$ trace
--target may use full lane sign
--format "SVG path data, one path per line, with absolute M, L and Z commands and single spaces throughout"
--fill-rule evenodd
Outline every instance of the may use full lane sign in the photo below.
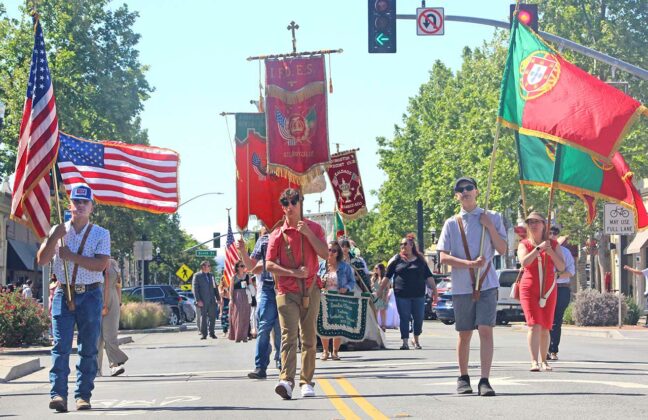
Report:
M 604 207 L 604 226 L 606 234 L 627 235 L 631 235 L 635 233 L 635 229 L 634 212 L 623 206 L 611 203 L 606 203 Z

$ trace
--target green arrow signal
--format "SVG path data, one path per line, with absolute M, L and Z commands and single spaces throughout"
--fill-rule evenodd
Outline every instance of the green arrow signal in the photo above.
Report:
M 390 40 L 391 39 L 383 34 L 385 33 L 379 33 L 376 37 L 376 42 L 381 46 L 383 46 L 385 42 Z

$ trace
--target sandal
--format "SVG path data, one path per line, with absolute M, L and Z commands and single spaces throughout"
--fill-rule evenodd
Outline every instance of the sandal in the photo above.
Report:
M 533 372 L 539 372 L 540 370 L 540 368 L 537 361 L 533 360 L 531 363 L 531 366 L 530 371 Z
M 412 346 L 416 349 L 422 349 L 422 348 L 418 342 L 416 342 L 413 338 L 411 341 Z
M 324 361 L 328 360 L 329 356 L 329 353 L 327 352 L 323 352 L 321 356 L 321 360 Z
M 332 355 L 332 360 L 340 360 L 340 358 L 338 354 L 334 352 Z
M 545 361 L 541 363 L 542 370 L 545 371 L 549 372 L 553 370 L 551 366 Z

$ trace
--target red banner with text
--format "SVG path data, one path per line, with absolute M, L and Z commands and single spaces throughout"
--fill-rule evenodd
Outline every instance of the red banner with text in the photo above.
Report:
M 328 141 L 326 76 L 323 55 L 305 58 L 266 59 L 266 120 L 268 147 L 268 170 L 302 185 L 325 172 L 330 160 Z
M 367 210 L 365 197 L 355 151 L 346 151 L 332 155 L 331 165 L 328 169 L 328 175 L 334 191 L 338 210 L 343 218 L 347 220 L 353 220 L 366 214 Z

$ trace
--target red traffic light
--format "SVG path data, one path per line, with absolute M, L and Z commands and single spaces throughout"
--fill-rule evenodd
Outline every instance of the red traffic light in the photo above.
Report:
M 537 32 L 538 30 L 538 6 L 535 4 L 527 4 L 521 3 L 518 7 L 517 19 L 521 23 L 529 27 Z M 511 25 L 513 22 L 513 16 L 516 8 L 516 4 L 510 4 L 510 19 Z

